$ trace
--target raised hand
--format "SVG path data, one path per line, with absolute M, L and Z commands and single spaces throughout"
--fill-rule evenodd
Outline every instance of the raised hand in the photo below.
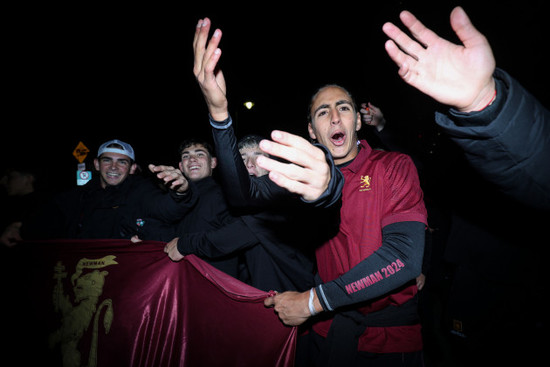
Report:
M 193 44 L 194 54 L 194 67 L 193 72 L 198 82 L 208 107 L 210 114 L 215 121 L 222 121 L 228 118 L 228 103 L 226 95 L 226 83 L 222 71 L 217 68 L 218 61 L 221 56 L 221 50 L 218 46 L 220 42 L 222 34 L 221 30 L 216 29 L 207 45 L 207 41 L 211 24 L 210 19 L 206 18 L 198 21 L 195 32 Z
M 450 20 L 451 26 L 463 45 L 456 45 L 442 38 L 426 27 L 410 12 L 404 11 L 400 14 L 401 21 L 408 28 L 415 40 L 411 38 L 392 23 L 383 24 L 383 30 L 390 39 L 385 44 L 387 53 L 399 68 L 399 74 L 407 83 L 441 103 L 451 106 L 463 112 L 481 110 L 491 102 L 495 95 L 495 85 L 492 75 L 495 68 L 495 60 L 490 46 L 486 38 L 474 27 L 469 18 L 461 7 L 457 7 L 451 12 Z

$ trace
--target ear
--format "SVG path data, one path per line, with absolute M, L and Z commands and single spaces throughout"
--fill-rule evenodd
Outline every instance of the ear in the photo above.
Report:
M 134 174 L 137 168 L 137 164 L 135 163 L 133 163 L 130 169 L 130 174 Z
M 311 139 L 316 140 L 317 140 L 314 130 L 311 123 L 308 123 L 308 132 Z
M 94 161 L 94 166 L 96 171 L 99 171 L 100 169 L 100 167 L 99 162 L 97 158 L 95 158 Z
M 180 163 L 179 161 L 178 166 L 181 172 L 185 171 L 183 169 L 183 165 L 180 159 Z
M 358 111 L 357 114 L 356 127 L 355 131 L 359 131 L 360 130 L 362 125 L 361 120 L 361 115 Z
M 214 169 L 217 165 L 217 158 L 213 157 L 211 159 L 211 168 Z

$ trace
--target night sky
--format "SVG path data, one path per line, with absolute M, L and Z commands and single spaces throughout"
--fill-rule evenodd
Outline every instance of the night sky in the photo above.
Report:
M 92 150 L 86 162 L 89 168 L 99 144 L 114 137 L 125 140 L 134 146 L 138 163 L 176 163 L 178 142 L 190 136 L 210 137 L 206 108 L 193 75 L 192 40 L 197 19 L 207 16 L 223 31 L 221 68 L 226 76 L 231 113 L 235 120 L 237 134 L 257 133 L 265 135 L 275 127 L 305 136 L 307 104 L 313 91 L 326 83 L 338 83 L 349 89 L 359 103 L 369 101 L 381 108 L 389 123 L 397 125 L 404 138 L 421 152 L 445 158 L 439 146 L 445 143 L 433 121 L 433 112 L 443 108 L 405 84 L 397 75 L 397 69 L 384 50 L 385 36 L 380 28 L 385 21 L 398 23 L 399 10 L 408 9 L 429 27 L 447 38 L 454 39 L 448 20 L 452 7 L 461 3 L 479 30 L 487 36 L 493 48 L 498 66 L 509 72 L 548 106 L 549 96 L 545 89 L 550 79 L 546 59 L 549 32 L 543 1 L 502 2 L 490 1 L 387 1 L 363 3 L 359 6 L 337 1 L 328 7 L 317 2 L 312 7 L 300 2 L 300 10 L 278 3 L 261 3 L 251 8 L 207 5 L 191 7 L 181 5 L 147 4 L 127 6 L 90 3 L 69 6 L 19 7 L 6 13 L 9 20 L 3 57 L 8 66 L 4 68 L 5 93 L 3 127 L 1 142 L 2 168 L 15 161 L 30 161 L 43 168 L 61 186 L 74 185 L 77 160 L 71 154 L 80 140 Z M 257 104 L 250 112 L 241 105 L 249 98 Z

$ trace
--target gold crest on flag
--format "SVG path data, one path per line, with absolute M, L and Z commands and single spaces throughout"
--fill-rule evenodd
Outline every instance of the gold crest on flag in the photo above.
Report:
M 75 272 L 70 278 L 73 289 L 74 302 L 71 302 L 68 294 L 64 292 L 62 280 L 66 278 L 65 266 L 59 260 L 54 267 L 54 274 L 53 278 L 57 281 L 53 290 L 53 297 L 54 311 L 61 314 L 61 326 L 49 336 L 50 349 L 59 344 L 62 354 L 63 367 L 81 366 L 81 354 L 77 347 L 83 335 L 93 321 L 92 339 L 87 366 L 92 367 L 97 366 L 97 342 L 99 334 L 99 324 L 101 312 L 105 309 L 103 320 L 104 333 L 108 335 L 113 319 L 113 310 L 112 299 L 104 299 L 100 304 L 100 296 L 102 295 L 106 277 L 109 273 L 102 269 L 108 266 L 118 264 L 112 254 L 98 259 L 91 259 L 83 258 L 78 261 Z M 83 274 L 83 269 L 93 269 L 93 271 Z

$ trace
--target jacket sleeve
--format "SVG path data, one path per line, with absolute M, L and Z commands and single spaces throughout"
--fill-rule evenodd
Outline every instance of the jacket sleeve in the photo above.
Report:
M 179 252 L 184 255 L 193 254 L 203 258 L 215 258 L 235 253 L 236 251 L 245 249 L 258 244 L 258 240 L 241 218 L 239 218 L 214 231 L 185 234 L 179 237 L 177 245 Z
M 216 151 L 219 164 L 218 168 L 225 194 L 230 205 L 239 207 L 272 205 L 279 202 L 284 202 L 290 198 L 296 200 L 297 196 L 278 186 L 266 175 L 261 177 L 254 177 L 249 175 L 241 157 L 232 125 L 231 116 L 223 122 L 210 121 L 213 128 L 213 136 L 216 147 Z M 339 202 L 344 181 L 342 173 L 336 167 L 329 152 L 324 147 L 318 146 L 324 151 L 331 170 L 331 180 L 327 189 L 317 200 L 307 203 L 317 207 L 329 207 Z
M 144 208 L 144 216 L 148 216 L 159 220 L 165 223 L 176 223 L 188 212 L 194 207 L 198 199 L 198 195 L 191 182 L 189 190 L 183 194 L 179 194 L 172 190 L 164 191 L 154 185 L 153 183 L 146 180 L 141 186 L 142 188 L 141 192 Z
M 496 69 L 494 76 L 497 87 L 497 98 L 493 104 L 481 111 L 465 114 L 451 109 L 448 114 L 436 113 L 436 121 L 458 146 L 462 148 L 469 163 L 489 181 L 496 185 L 501 191 L 519 201 L 532 207 L 546 210 L 550 209 L 550 171 L 548 167 L 548 157 L 550 157 L 550 112 L 517 82 L 502 70 Z
M 382 244 L 380 248 L 337 279 L 317 286 L 316 291 L 324 310 L 331 311 L 337 308 L 370 300 L 390 292 L 412 280 L 421 273 L 425 234 L 425 224 L 420 222 L 397 222 L 386 226 L 382 230 Z

